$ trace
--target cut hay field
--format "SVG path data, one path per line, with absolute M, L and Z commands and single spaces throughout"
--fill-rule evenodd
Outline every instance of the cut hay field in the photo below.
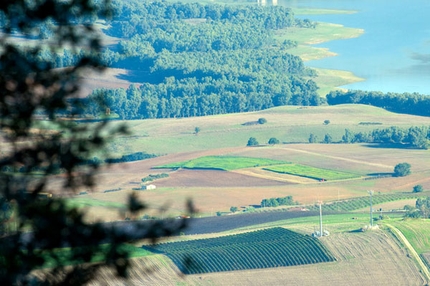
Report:
M 380 285 L 422 285 L 426 282 L 412 260 L 408 258 L 405 250 L 401 248 L 396 240 L 392 236 L 381 231 L 362 233 L 338 233 L 322 239 L 323 244 L 333 253 L 337 260 L 336 262 L 289 267 L 279 267 L 264 269 L 190 275 L 181 276 L 177 267 L 169 260 L 162 256 L 153 256 L 140 258 L 131 260 L 133 266 L 130 276 L 130 282 L 135 284 L 166 285 L 313 285 L 317 284 L 330 285 L 372 285 L 376 283 Z M 105 285 L 117 285 L 121 282 L 112 276 L 112 272 L 107 268 L 99 273 L 99 281 L 104 281 Z M 142 269 L 148 268 L 155 270 L 148 276 Z M 101 285 L 96 282 L 90 285 Z

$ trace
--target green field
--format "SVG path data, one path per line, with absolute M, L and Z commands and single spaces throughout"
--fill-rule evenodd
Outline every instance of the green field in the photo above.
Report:
M 287 162 L 274 160 L 259 158 L 241 157 L 233 156 L 206 156 L 187 161 L 181 162 L 154 167 L 157 168 L 166 168 L 175 169 L 179 168 L 192 169 L 212 169 L 228 171 L 233 170 L 245 168 L 266 166 L 280 164 L 284 164 Z
M 144 249 L 167 255 L 178 267 L 184 274 L 192 274 L 265 268 L 301 265 L 334 261 L 335 259 L 319 240 L 310 236 L 301 234 L 282 228 L 271 228 L 252 232 L 209 239 L 203 239 L 180 242 L 160 244 L 153 247 L 148 247 L 144 246 Z
M 361 197 L 327 203 L 322 206 L 323 211 L 340 211 L 345 212 L 359 210 L 363 210 L 368 211 L 370 204 L 370 196 Z M 423 194 L 411 193 L 398 193 L 396 194 L 378 194 L 372 196 L 372 201 L 373 205 L 381 204 L 388 202 L 405 200 L 410 199 L 416 199 L 424 196 Z M 314 206 L 307 207 L 311 210 L 318 210 L 320 206 Z
M 68 207 L 73 208 L 95 207 L 119 208 L 120 209 L 126 208 L 126 205 L 122 203 L 114 202 L 102 201 L 90 198 L 69 198 L 71 199 L 67 199 L 66 204 Z
M 56 249 L 52 252 L 46 252 L 42 251 L 38 254 L 45 259 L 45 263 L 40 268 L 50 268 L 55 267 L 59 265 L 66 266 L 73 265 L 77 265 L 85 262 L 74 259 L 74 255 L 86 251 L 92 248 L 88 247 L 78 247 L 74 248 L 62 248 Z M 153 254 L 149 251 L 129 244 L 123 244 L 118 248 L 122 252 L 129 252 L 129 258 L 141 257 Z M 101 262 L 103 258 L 103 254 L 111 249 L 111 245 L 107 244 L 103 244 L 91 249 L 94 249 L 95 254 L 89 262 L 93 263 L 97 262 Z
M 399 229 L 408 240 L 414 248 L 418 254 L 422 254 L 430 251 L 430 220 L 420 219 L 406 219 L 408 220 L 399 221 L 391 223 L 391 224 Z
M 357 178 L 362 175 L 332 170 L 318 168 L 296 164 L 286 164 L 284 165 L 280 165 L 265 167 L 264 170 L 280 173 L 293 175 L 303 177 L 319 180 L 329 181 L 336 180 L 348 179 Z

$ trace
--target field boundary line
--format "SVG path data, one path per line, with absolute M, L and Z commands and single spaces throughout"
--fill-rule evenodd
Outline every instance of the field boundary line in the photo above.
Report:
M 430 281 L 430 273 L 427 267 L 424 263 L 421 258 L 415 250 L 408 240 L 399 229 L 394 226 L 390 224 L 384 224 L 389 227 L 399 239 L 403 242 L 406 247 L 411 253 L 411 254 L 415 259 L 418 263 L 421 269 L 425 277 L 426 275 L 427 282 Z
M 336 156 L 323 154 L 321 153 L 315 152 L 289 147 L 280 147 L 283 149 L 301 153 L 309 154 L 322 157 L 335 159 L 354 163 L 367 165 L 385 168 L 389 168 L 391 169 L 394 167 L 388 165 L 375 163 L 367 162 L 362 160 L 352 159 Z

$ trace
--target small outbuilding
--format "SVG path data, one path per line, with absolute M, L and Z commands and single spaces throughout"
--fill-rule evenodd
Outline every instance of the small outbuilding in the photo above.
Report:
M 156 186 L 152 184 L 148 185 L 144 185 L 142 186 L 142 190 L 152 190 L 156 189 Z

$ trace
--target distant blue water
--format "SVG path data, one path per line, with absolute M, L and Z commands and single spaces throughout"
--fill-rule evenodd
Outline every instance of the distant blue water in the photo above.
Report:
M 366 79 L 365 81 L 344 86 L 349 89 L 376 90 L 386 92 L 417 92 L 430 95 L 430 0 L 283 0 L 279 0 L 277 4 L 289 7 L 302 7 L 357 10 L 356 14 L 328 15 L 315 15 L 299 16 L 315 21 L 328 22 L 341 24 L 347 27 L 361 28 L 366 31 L 361 37 L 350 39 L 332 41 L 314 46 L 329 48 L 339 56 L 306 62 L 306 66 L 350 71 L 358 76 Z

